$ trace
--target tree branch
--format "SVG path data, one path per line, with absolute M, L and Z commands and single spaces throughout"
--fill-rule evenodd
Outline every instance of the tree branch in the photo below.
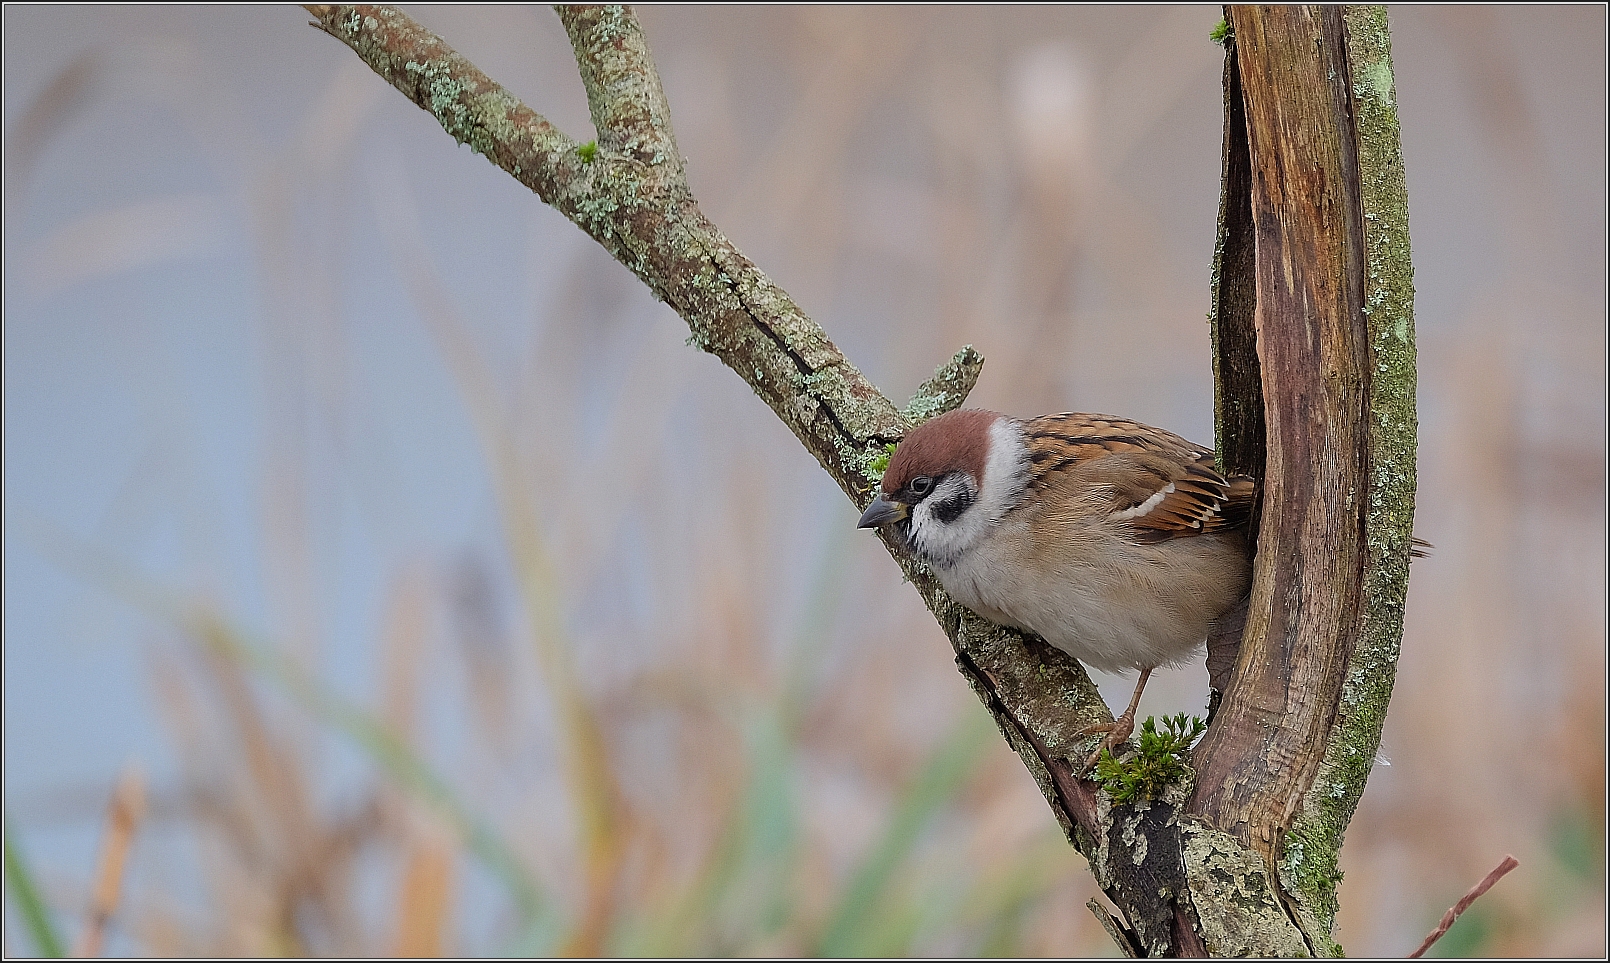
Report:
M 1352 5 L 1343 8 L 1357 145 L 1364 260 L 1362 313 L 1368 337 L 1368 466 L 1360 491 L 1364 517 L 1363 604 L 1325 755 L 1288 835 L 1281 879 L 1315 923 L 1309 929 L 1329 931 L 1336 911 L 1337 862 L 1344 832 L 1361 796 L 1378 752 L 1402 641 L 1409 576 L 1417 478 L 1417 360 L 1413 311 L 1413 282 L 1405 172 L 1396 106 L 1386 7 Z
M 381 76 L 437 119 L 447 132 L 511 174 L 600 243 L 688 322 L 693 345 L 712 353 L 734 370 L 798 437 L 859 509 L 869 504 L 879 478 L 872 464 L 914 424 L 961 405 L 977 378 L 984 359 L 969 346 L 939 368 L 902 411 L 850 364 L 821 328 L 704 217 L 686 184 L 661 86 L 635 15 L 625 7 L 559 8 L 587 91 L 599 142 L 587 151 L 500 87 L 422 26 L 390 7 L 308 6 L 319 28 L 344 42 Z M 1100 868 L 1096 842 L 1106 834 L 1093 785 L 1079 782 L 1077 770 L 1099 739 L 1081 732 L 1112 717 L 1078 661 L 1036 639 L 987 622 L 949 599 L 931 573 L 885 536 L 886 546 L 952 641 L 959 667 L 1040 786 L 1069 839 L 1092 860 L 1098 879 L 1123 880 L 1136 872 L 1127 857 Z M 1145 947 L 1153 953 L 1168 950 L 1167 935 Z M 1118 902 L 1128 916 L 1138 915 L 1133 903 Z
M 455 140 L 483 154 L 553 205 L 569 194 L 581 166 L 575 151 L 577 145 L 539 114 L 529 108 L 405 14 L 390 7 L 311 5 L 304 8 L 316 17 L 314 25 L 347 44 L 381 77 L 434 117 Z
M 1249 613 L 1234 680 L 1202 745 L 1204 760 L 1194 811 L 1254 846 L 1273 864 L 1287 823 L 1319 763 L 1335 709 L 1358 615 L 1363 538 L 1362 507 L 1367 444 L 1363 386 L 1367 384 L 1367 347 L 1362 314 L 1362 236 L 1341 11 L 1337 9 L 1234 7 L 1230 10 L 1247 117 L 1253 181 L 1252 212 L 1256 250 L 1256 334 L 1268 430 L 1262 516 Z
M 1445 913 L 1438 924 L 1417 949 L 1408 954 L 1408 958 L 1421 958 L 1426 951 L 1446 934 L 1456 920 L 1478 899 L 1503 877 L 1520 865 L 1512 856 L 1507 855 L 1502 861 Z
M 635 18 L 623 19 L 605 7 L 566 5 L 555 9 L 571 40 L 600 146 L 654 167 L 664 165 L 666 176 L 679 180 L 684 176 L 683 163 L 672 133 L 669 106 L 642 33 Z

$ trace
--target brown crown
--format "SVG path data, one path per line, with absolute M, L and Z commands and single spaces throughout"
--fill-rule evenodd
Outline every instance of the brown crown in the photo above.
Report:
M 989 448 L 989 428 L 1002 415 L 988 410 L 964 409 L 942 414 L 914 429 L 906 435 L 893 455 L 883 477 L 882 488 L 885 495 L 891 496 L 900 491 L 913 478 L 924 475 L 935 477 L 954 471 L 966 471 L 981 484 Z

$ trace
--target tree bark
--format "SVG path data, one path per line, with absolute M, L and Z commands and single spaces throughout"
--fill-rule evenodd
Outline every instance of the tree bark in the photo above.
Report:
M 1402 630 L 1413 513 L 1415 431 L 1412 285 L 1404 185 L 1385 11 L 1378 7 L 1232 7 L 1226 11 L 1233 33 L 1227 58 L 1225 164 L 1213 316 L 1220 442 L 1226 469 L 1254 474 L 1262 482 L 1253 591 L 1233 680 L 1198 751 L 1198 786 L 1190 813 L 1252 847 L 1269 871 L 1308 951 L 1332 956 L 1337 852 L 1378 747 Z
M 1367 454 L 1368 354 L 1364 319 L 1362 215 L 1341 9 L 1236 7 L 1231 12 L 1249 150 L 1255 288 L 1254 327 L 1267 431 L 1262 479 L 1263 502 L 1251 604 L 1233 681 L 1201 746 L 1200 780 L 1192 811 L 1251 844 L 1271 864 L 1299 795 L 1313 778 L 1333 716 L 1359 618 Z
M 1119 806 L 1078 772 L 1099 738 L 1081 732 L 1112 717 L 1079 663 L 1038 639 L 993 625 L 948 599 L 932 574 L 887 539 L 885 543 L 953 643 L 958 666 L 1039 785 L 1060 824 L 1129 925 L 1097 912 L 1126 952 L 1161 955 L 1329 953 L 1335 852 L 1377 744 L 1399 636 L 1413 490 L 1413 350 L 1408 308 L 1407 242 L 1384 15 L 1377 10 L 1237 9 L 1231 12 L 1238 38 L 1226 78 L 1245 77 L 1246 97 L 1227 87 L 1226 181 L 1215 275 L 1215 337 L 1221 435 L 1226 466 L 1264 477 L 1268 486 L 1246 638 L 1220 710 L 1194 760 L 1203 777 L 1172 787 L 1157 800 Z M 801 440 L 859 509 L 872 500 L 879 456 L 911 426 L 962 403 L 983 366 L 977 351 L 964 347 L 901 409 L 870 384 L 816 325 L 703 215 L 686 184 L 662 89 L 637 18 L 623 7 L 559 7 L 588 97 L 598 140 L 579 145 L 409 18 L 386 7 L 309 6 L 320 28 L 351 46 L 380 76 L 586 231 L 688 322 L 694 344 L 730 366 Z M 1231 148 L 1244 127 L 1245 162 Z

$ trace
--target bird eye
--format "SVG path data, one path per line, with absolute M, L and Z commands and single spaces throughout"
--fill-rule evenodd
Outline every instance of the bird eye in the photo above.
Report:
M 932 487 L 933 481 L 931 477 L 927 476 L 917 476 L 908 482 L 908 487 L 912 493 L 920 497 L 928 494 Z

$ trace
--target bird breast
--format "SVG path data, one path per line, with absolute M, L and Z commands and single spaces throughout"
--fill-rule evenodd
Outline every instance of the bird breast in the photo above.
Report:
M 1108 673 L 1184 662 L 1204 643 L 1212 623 L 1245 594 L 1251 577 L 1242 534 L 1232 531 L 1144 544 L 1124 535 L 1122 527 L 1105 519 L 1082 525 L 1034 523 L 1028 512 L 1014 513 L 950 565 L 936 569 L 941 582 L 952 597 L 989 620 L 1031 632 L 1090 666 Z

